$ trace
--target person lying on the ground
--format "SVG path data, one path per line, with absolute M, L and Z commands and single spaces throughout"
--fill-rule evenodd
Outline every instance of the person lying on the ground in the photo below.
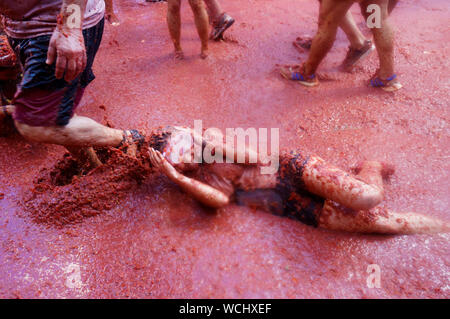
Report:
M 180 13 L 181 7 L 181 0 L 168 0 L 167 21 L 170 34 L 175 50 L 175 58 L 180 59 L 184 59 L 184 54 L 180 43 L 181 27 L 181 17 Z M 201 41 L 201 58 L 205 59 L 209 55 L 208 46 L 208 15 L 206 11 L 205 5 L 203 0 L 189 0 L 189 3 L 194 15 L 195 24 Z
M 74 156 L 82 161 L 88 159 L 93 167 L 101 164 L 91 146 L 108 146 L 119 147 L 126 143 L 131 143 L 142 138 L 134 131 L 123 131 L 104 126 L 87 117 L 75 116 L 74 112 L 79 103 L 88 84 L 95 78 L 92 69 L 93 62 L 101 41 L 104 25 L 105 3 L 101 0 L 50 0 L 46 1 L 30 0 L 18 2 L 14 0 L 0 0 L 0 14 L 6 18 L 5 31 L 8 36 L 9 42 L 22 66 L 23 77 L 12 102 L 12 108 L 15 125 L 20 134 L 29 140 L 65 146 Z M 130 147 L 131 153 L 134 147 Z
M 114 7 L 113 0 L 105 0 L 105 17 L 106 19 L 111 25 L 116 26 L 120 25 L 120 21 L 118 17 L 116 15 L 114 11 Z
M 398 213 L 376 206 L 384 199 L 383 176 L 392 174 L 392 170 L 377 162 L 363 162 L 357 176 L 353 176 L 327 163 L 317 156 L 306 156 L 299 152 L 284 153 L 280 155 L 280 165 L 277 173 L 268 175 L 262 174 L 260 169 L 263 164 L 261 160 L 254 165 L 248 160 L 257 153 L 253 150 L 237 151 L 222 144 L 217 138 L 203 139 L 190 129 L 174 127 L 165 129 L 151 135 L 149 142 L 149 155 L 152 166 L 178 185 L 188 194 L 206 206 L 214 208 L 224 207 L 234 200 L 238 203 L 266 209 L 275 214 L 292 218 L 312 226 L 351 232 L 393 234 L 428 233 L 450 231 L 450 225 L 442 221 L 414 213 Z M 195 146 L 224 157 L 224 163 L 198 164 L 191 163 Z M 244 164 L 234 164 L 240 156 L 245 159 Z M 227 158 L 234 163 L 225 163 Z
M 381 13 L 381 24 L 380 28 L 371 28 L 377 50 L 380 63 L 379 68 L 369 82 L 372 87 L 377 87 L 389 92 L 396 91 L 402 87 L 394 71 L 394 36 L 392 28 L 389 21 L 389 12 L 393 10 L 397 1 L 381 0 L 321 0 L 318 26 L 318 30 L 312 42 L 310 52 L 307 61 L 300 66 L 292 67 L 282 67 L 281 72 L 282 76 L 290 80 L 296 81 L 301 84 L 310 87 L 317 86 L 319 83 L 316 73 L 318 67 L 333 45 L 336 35 L 338 27 L 346 24 L 349 21 L 345 18 L 352 4 L 358 1 L 363 15 L 366 19 L 370 16 L 367 11 L 367 7 L 374 4 L 379 6 Z
M 213 27 L 211 31 L 210 38 L 216 41 L 223 39 L 223 35 L 225 31 L 233 25 L 235 21 L 231 16 L 224 12 L 218 0 L 204 0 L 210 19 L 210 21 Z

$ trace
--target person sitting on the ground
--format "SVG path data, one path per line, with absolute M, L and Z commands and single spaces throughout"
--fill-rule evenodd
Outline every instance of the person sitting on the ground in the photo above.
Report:
M 152 166 L 178 185 L 187 193 L 206 206 L 214 208 L 224 207 L 234 200 L 239 203 L 264 208 L 278 215 L 286 216 L 316 227 L 353 232 L 391 234 L 427 233 L 450 231 L 450 225 L 442 221 L 414 213 L 398 213 L 376 206 L 383 200 L 384 192 L 382 175 L 390 175 L 393 171 L 378 162 L 364 162 L 360 167 L 358 175 L 354 177 L 347 173 L 326 163 L 318 156 L 306 156 L 299 152 L 286 153 L 280 154 L 280 164 L 277 174 L 263 175 L 260 170 L 262 163 L 250 164 L 249 159 L 256 154 L 254 150 L 237 151 L 233 148 L 229 149 L 215 138 L 204 139 L 189 128 L 172 127 L 153 133 L 149 140 L 149 155 Z M 192 163 L 195 146 L 225 158 L 224 163 L 200 164 Z M 234 164 L 240 156 L 245 159 L 245 164 Z M 234 163 L 227 163 L 226 158 Z
M 29 0 L 18 2 L 14 0 L 1 0 L 0 5 L 0 13 L 5 19 L 5 31 L 23 70 L 23 77 L 12 102 L 12 106 L 2 108 L 3 115 L 12 113 L 15 125 L 20 134 L 29 140 L 65 146 L 75 157 L 83 161 L 88 160 L 93 167 L 101 164 L 91 146 L 108 146 L 119 147 L 127 143 L 132 143 L 143 138 L 135 131 L 124 131 L 103 126 L 89 118 L 73 115 L 82 97 L 85 89 L 94 78 L 92 66 L 102 38 L 104 23 L 105 3 L 101 0 Z M 134 147 L 129 147 L 131 154 Z
M 181 8 L 181 0 L 168 0 L 167 21 L 170 34 L 175 50 L 175 57 L 178 59 L 184 59 L 184 54 L 180 43 L 181 29 L 181 16 L 180 12 Z M 205 59 L 209 55 L 208 46 L 208 15 L 203 0 L 188 0 L 194 15 L 195 24 L 201 41 L 201 58 Z
M 378 87 L 389 92 L 396 91 L 402 87 L 394 71 L 394 37 L 392 28 L 389 21 L 389 14 L 396 5 L 398 0 L 321 0 L 320 3 L 318 30 L 312 42 L 310 52 L 307 60 L 303 65 L 292 67 L 282 67 L 281 72 L 282 76 L 290 80 L 296 81 L 303 85 L 311 87 L 319 85 L 319 83 L 316 72 L 319 65 L 331 48 L 334 42 L 339 25 L 345 31 L 351 42 L 357 41 L 351 38 L 359 38 L 354 25 L 350 19 L 349 9 L 353 3 L 358 2 L 361 8 L 362 13 L 367 20 L 369 14 L 367 11 L 367 6 L 375 4 L 381 9 L 381 24 L 380 28 L 371 28 L 378 54 L 380 63 L 380 67 L 371 79 L 369 83 L 372 87 Z M 348 59 L 347 64 L 354 59 Z

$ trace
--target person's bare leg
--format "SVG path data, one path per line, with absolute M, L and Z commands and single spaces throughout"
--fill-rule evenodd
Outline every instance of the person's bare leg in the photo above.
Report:
M 102 164 L 97 155 L 92 147 L 83 147 L 69 146 L 65 146 L 66 148 L 76 160 L 80 163 L 86 163 L 88 164 L 90 168 L 95 168 L 102 165 Z
M 426 216 L 421 214 L 408 212 L 404 213 L 393 212 L 383 208 L 377 207 L 367 211 L 356 211 L 348 209 L 331 201 L 326 201 L 319 219 L 319 227 L 341 231 L 361 233 L 386 234 L 405 234 L 428 233 L 450 232 L 450 224 L 444 221 Z
M 319 65 L 331 48 L 334 42 L 336 35 L 338 26 L 340 25 L 344 17 L 354 1 L 352 0 L 322 0 L 320 8 L 319 17 L 318 30 L 312 42 L 311 49 L 307 60 L 304 65 L 304 75 L 309 76 L 315 73 Z
M 389 16 L 393 10 L 396 6 L 398 2 L 398 0 L 389 0 L 388 9 L 388 10 Z
M 177 59 L 181 59 L 184 57 L 180 42 L 181 32 L 181 21 L 180 10 L 181 0 L 168 0 L 167 19 L 168 26 L 171 38 L 174 45 L 175 52 L 175 56 Z
M 383 80 L 388 78 L 394 74 L 394 33 L 389 20 L 388 8 L 389 0 L 366 0 L 360 3 L 362 12 L 366 18 L 368 17 L 367 8 L 368 5 L 373 4 L 379 5 L 381 10 L 381 28 L 372 28 L 371 30 L 373 34 L 375 43 L 379 58 L 380 64 L 378 75 Z
M 425 233 L 450 232 L 450 224 L 443 221 L 415 213 L 399 213 L 376 207 L 370 210 L 360 211 L 353 210 L 340 205 L 330 200 L 326 200 L 322 211 L 319 217 L 319 226 L 327 229 L 351 232 L 389 234 L 402 234 Z M 362 166 L 358 177 L 368 183 L 375 184 L 382 189 L 382 172 L 384 168 L 382 164 L 377 162 L 365 162 Z
M 357 26 L 353 17 L 352 13 L 348 10 L 344 17 L 344 18 L 338 26 L 342 29 L 350 43 L 350 48 L 356 50 L 360 50 L 364 47 L 366 39 L 365 37 Z M 304 37 L 297 37 L 293 44 L 296 49 L 301 53 L 303 53 L 305 49 L 307 50 L 311 49 L 311 46 L 313 38 L 302 36 Z
M 315 156 L 310 156 L 303 167 L 302 180 L 306 189 L 312 193 L 337 202 L 352 209 L 359 210 L 367 210 L 372 208 L 379 204 L 383 199 L 384 195 L 383 188 L 376 183 L 363 181 L 340 169 L 327 163 L 319 157 Z
M 64 127 L 35 127 L 17 122 L 14 123 L 19 132 L 23 136 L 29 140 L 44 143 L 56 144 L 64 146 L 72 155 L 76 159 L 83 163 L 88 163 L 92 169 L 102 164 L 91 145 L 103 147 L 109 146 L 114 147 L 120 146 L 122 142 L 130 139 L 130 132 L 110 128 L 102 125 L 88 118 L 84 117 L 74 116 L 70 121 L 68 125 Z M 0 113 L 0 121 L 6 115 L 13 116 L 15 105 L 7 105 Z M 128 145 L 127 154 L 131 156 L 136 156 L 137 149 L 137 145 Z
M 102 164 L 91 146 L 116 146 L 120 145 L 124 138 L 123 131 L 106 127 L 86 117 L 74 116 L 66 126 L 58 127 L 33 127 L 16 121 L 15 124 L 20 134 L 29 140 L 37 142 L 61 145 L 65 147 L 79 162 L 87 163 L 93 168 L 100 166 Z
M 352 13 L 348 10 L 345 15 L 344 19 L 342 21 L 339 26 L 343 31 L 346 35 L 350 43 L 350 47 L 358 50 L 362 48 L 366 39 L 365 37 L 357 26 L 353 17 Z
M 123 131 L 107 127 L 100 124 L 89 118 L 80 116 L 74 116 L 66 126 L 38 127 L 30 126 L 16 121 L 15 124 L 19 132 L 27 139 L 37 142 L 69 146 L 85 147 L 94 146 L 105 147 L 109 146 L 116 147 L 123 141 Z
M 203 59 L 207 57 L 209 53 L 208 50 L 208 17 L 203 0 L 189 0 L 189 3 L 193 12 L 196 26 L 199 36 L 201 40 L 201 56 Z
M 217 23 L 220 17 L 224 12 L 220 4 L 217 0 L 204 0 L 210 19 L 210 21 L 212 24 Z

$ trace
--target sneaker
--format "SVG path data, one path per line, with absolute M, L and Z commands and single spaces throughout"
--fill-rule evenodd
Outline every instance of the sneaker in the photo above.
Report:
M 350 47 L 344 60 L 342 63 L 342 67 L 345 71 L 351 68 L 355 65 L 360 61 L 369 55 L 375 48 L 374 44 L 369 40 L 365 40 L 364 45 L 361 49 L 354 49 Z
M 280 72 L 283 77 L 289 80 L 295 81 L 305 86 L 312 87 L 319 85 L 319 81 L 315 75 L 316 74 L 309 75 L 309 76 L 302 74 L 303 66 L 299 66 L 301 67 L 281 67 Z
M 221 17 L 219 21 L 213 28 L 211 35 L 211 39 L 215 40 L 216 41 L 222 38 L 223 37 L 223 33 L 234 24 L 235 20 L 230 16 L 228 14 L 224 13 Z
M 393 92 L 398 90 L 402 88 L 402 84 L 398 81 L 396 74 L 394 74 L 386 79 L 382 80 L 384 79 L 379 78 L 377 74 L 375 74 L 371 79 L 369 85 L 376 88 L 380 88 L 385 91 L 388 92 Z

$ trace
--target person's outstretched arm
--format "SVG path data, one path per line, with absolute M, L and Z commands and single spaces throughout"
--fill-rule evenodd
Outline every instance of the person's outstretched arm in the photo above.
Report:
M 177 171 L 164 157 L 160 152 L 153 149 L 154 148 L 149 148 L 149 153 L 150 161 L 154 168 L 162 172 L 171 180 L 182 188 L 187 193 L 203 204 L 213 208 L 219 208 L 229 204 L 229 197 L 219 190 L 201 182 L 185 176 Z

